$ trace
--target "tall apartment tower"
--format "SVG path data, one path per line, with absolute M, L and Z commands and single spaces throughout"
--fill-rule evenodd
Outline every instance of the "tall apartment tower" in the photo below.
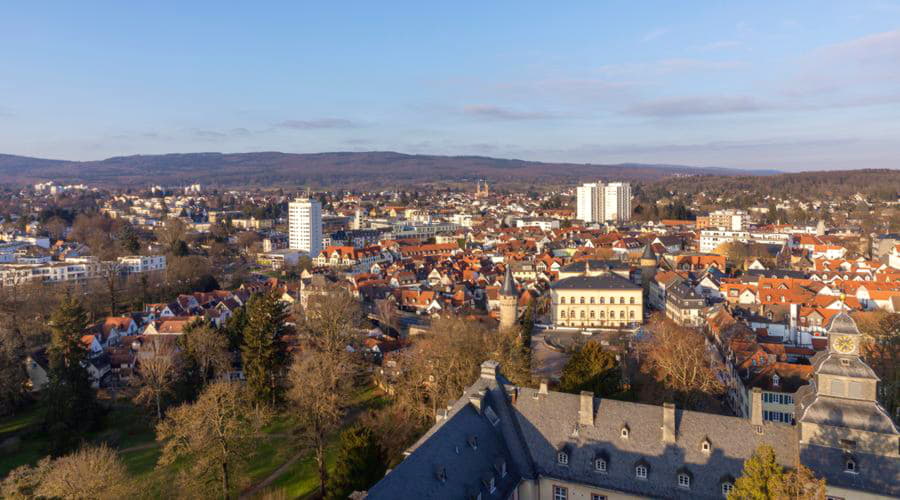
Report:
M 321 205 L 319 201 L 310 198 L 304 199 L 299 198 L 289 203 L 289 245 L 291 249 L 300 250 L 308 253 L 311 258 L 315 258 L 322 250 L 322 220 Z
M 609 221 L 624 222 L 630 220 L 632 211 L 631 198 L 631 188 L 629 183 L 622 183 L 618 182 L 608 184 L 604 186 L 603 191 L 604 203 L 603 201 L 604 212 L 603 221 Z
M 632 208 L 631 201 L 631 189 L 629 183 L 615 183 L 605 184 L 601 182 L 583 184 L 576 189 L 577 204 L 576 209 L 576 217 L 586 222 L 604 222 L 608 221 L 623 222 L 630 220 Z

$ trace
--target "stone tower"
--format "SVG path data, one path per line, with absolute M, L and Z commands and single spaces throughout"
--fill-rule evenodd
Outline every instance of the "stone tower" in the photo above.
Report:
M 641 270 L 641 282 L 646 293 L 649 289 L 649 283 L 654 277 L 656 273 L 658 261 L 656 256 L 651 246 L 653 243 L 648 243 L 645 247 L 644 251 L 640 259 L 639 263 Z
M 513 327 L 518 319 L 518 294 L 512 274 L 511 263 L 508 263 L 503 284 L 499 292 L 500 312 L 500 329 L 505 330 Z

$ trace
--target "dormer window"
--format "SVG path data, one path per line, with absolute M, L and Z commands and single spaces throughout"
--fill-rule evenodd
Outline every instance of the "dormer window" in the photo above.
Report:
M 701 449 L 704 453 L 708 453 L 707 454 L 711 452 L 711 444 L 709 440 L 708 439 L 704 439 L 701 443 Z
M 773 386 L 779 386 L 780 382 L 780 378 L 776 373 L 772 378 L 772 382 Z
M 629 429 L 627 425 L 621 428 L 620 434 L 621 438 L 626 439 L 628 439 L 629 435 Z
M 477 450 L 478 444 L 477 436 L 470 436 L 467 441 L 469 445 L 473 450 Z
M 568 465 L 569 459 L 568 453 L 564 450 L 560 450 L 557 454 L 557 463 L 560 465 Z
M 596 472 L 603 473 L 607 473 L 608 465 L 606 460 L 602 458 L 596 458 L 594 462 L 594 468 Z
M 646 480 L 648 476 L 648 469 L 645 465 L 641 464 L 642 465 L 637 465 L 635 468 L 635 477 L 639 479 L 643 479 Z
M 679 473 L 677 477 L 678 486 L 682 488 L 689 489 L 691 480 L 689 475 L 686 473 Z
M 851 458 L 848 458 L 845 464 L 845 472 L 854 474 L 858 473 L 858 471 L 857 464 L 855 460 Z
M 729 482 L 722 482 L 721 487 L 722 495 L 727 498 L 733 489 L 733 483 Z

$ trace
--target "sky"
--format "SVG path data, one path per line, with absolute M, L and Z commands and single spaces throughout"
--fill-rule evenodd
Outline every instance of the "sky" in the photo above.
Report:
M 693 2 L 613 0 L 581 2 L 469 1 L 107 2 L 81 1 L 0 3 L 0 153 L 87 161 L 122 155 L 204 151 L 249 152 L 397 151 L 407 153 L 485 156 L 584 163 L 636 162 L 790 170 L 857 168 L 900 168 L 900 0 Z

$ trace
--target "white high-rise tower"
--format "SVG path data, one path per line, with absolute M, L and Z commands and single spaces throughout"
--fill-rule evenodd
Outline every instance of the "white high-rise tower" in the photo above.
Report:
M 604 208 L 603 221 L 609 221 L 624 222 L 630 220 L 632 211 L 631 198 L 631 189 L 629 183 L 624 183 L 619 182 L 607 184 L 603 188 Z
M 601 182 L 583 184 L 576 188 L 577 201 L 576 210 L 576 217 L 586 222 L 604 222 L 609 221 L 620 222 L 629 221 L 631 217 L 631 189 L 629 183 L 615 183 L 605 184 Z
M 306 251 L 311 258 L 315 258 L 322 251 L 322 218 L 320 202 L 311 198 L 303 199 L 299 198 L 289 204 L 289 245 L 291 249 Z

